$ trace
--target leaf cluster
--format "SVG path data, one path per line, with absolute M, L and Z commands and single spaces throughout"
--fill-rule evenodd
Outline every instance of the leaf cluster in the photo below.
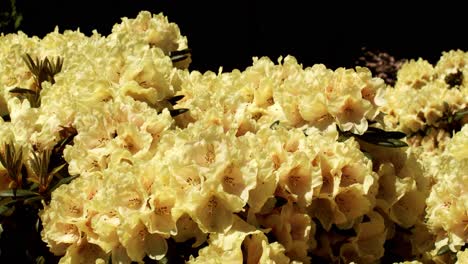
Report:
M 26 240 L 30 239 L 34 239 L 34 246 L 37 247 L 42 245 L 42 249 L 30 256 L 25 256 L 30 262 L 31 258 L 41 261 L 40 260 L 50 259 L 51 255 L 43 244 L 40 238 L 40 220 L 38 214 L 45 204 L 50 202 L 52 192 L 61 185 L 69 183 L 78 176 L 70 176 L 68 172 L 68 165 L 63 159 L 63 150 L 66 145 L 73 144 L 73 138 L 77 134 L 75 129 L 71 127 L 63 127 L 60 133 L 61 138 L 53 148 L 49 149 L 41 149 L 36 146 L 25 146 L 14 141 L 6 142 L 0 148 L 0 159 L 1 165 L 5 168 L 6 174 L 10 182 L 8 189 L 0 190 L 0 223 L 5 230 L 0 238 L 0 246 L 10 248 L 15 252 L 21 251 L 20 242 L 16 243 L 17 237 L 27 236 Z M 30 246 L 24 246 L 23 249 L 30 250 Z M 3 257 L 4 256 L 0 255 L 0 263 Z
M 375 145 L 386 147 L 395 148 L 406 147 L 409 145 L 400 139 L 402 139 L 407 136 L 405 133 L 397 131 L 386 131 L 382 129 L 374 127 L 369 127 L 367 131 L 363 135 L 355 134 L 349 131 L 341 131 L 338 127 L 339 136 L 338 141 L 342 142 L 351 137 L 353 137 L 359 140 Z
M 37 58 L 33 59 L 29 54 L 26 54 L 22 57 L 30 72 L 34 75 L 35 85 L 34 89 L 29 89 L 17 87 L 8 92 L 16 94 L 22 99 L 26 99 L 30 102 L 31 106 L 36 108 L 40 106 L 40 93 L 42 89 L 42 82 L 47 81 L 54 85 L 55 81 L 54 76 L 61 71 L 63 66 L 63 58 L 57 57 L 54 62 L 50 60 L 46 57 L 44 60 L 40 60 Z

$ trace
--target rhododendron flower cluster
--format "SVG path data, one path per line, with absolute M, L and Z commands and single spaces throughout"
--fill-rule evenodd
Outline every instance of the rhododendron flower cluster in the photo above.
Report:
M 23 158 L 26 165 L 35 151 L 51 149 L 60 139 L 64 128 L 73 129 L 77 134 L 62 152 L 69 174 L 77 178 L 55 189 L 39 215 L 43 225 L 42 238 L 52 253 L 61 256 L 60 263 L 127 263 L 166 259 L 180 245 L 187 243 L 198 252 L 185 256 L 188 263 L 313 263 L 315 259 L 332 263 L 375 263 L 393 254 L 411 263 L 431 261 L 446 261 L 451 258 L 439 253 L 446 246 L 460 262 L 466 259 L 467 215 L 468 128 L 464 114 L 468 101 L 467 73 L 468 55 L 460 50 L 444 53 L 436 67 L 421 59 L 403 64 L 395 87 L 390 87 L 365 68 L 331 70 L 320 64 L 305 68 L 292 56 L 281 57 L 275 62 L 265 57 L 253 59 L 253 64 L 242 71 L 203 73 L 189 70 L 190 56 L 181 61 L 172 59 L 171 53 L 188 49 L 187 39 L 181 35 L 178 27 L 164 16 L 141 12 L 135 19 L 123 18 L 108 37 L 95 32 L 89 37 L 77 31 L 53 32 L 41 39 L 20 33 L 0 36 L 0 134 L 0 146 L 11 141 L 28 153 Z M 64 57 L 63 69 L 54 76 L 54 82 L 43 82 L 39 107 L 33 107 L 29 101 L 11 93 L 13 88 L 37 89 L 35 80 L 22 59 L 24 53 L 39 57 Z M 407 133 L 408 147 L 391 148 L 381 142 L 371 137 L 377 130 L 383 138 L 396 134 L 395 129 Z M 0 190 L 7 190 L 11 184 L 6 167 L 0 166 Z M 404 249 L 394 246 L 402 241 L 409 247 Z M 189 109 L 175 116 L 171 110 Z

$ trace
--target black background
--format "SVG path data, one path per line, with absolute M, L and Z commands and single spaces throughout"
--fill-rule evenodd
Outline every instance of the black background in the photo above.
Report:
M 182 34 L 188 37 L 189 47 L 193 50 L 191 69 L 217 71 L 221 65 L 226 72 L 235 68 L 242 69 L 252 64 L 252 56 L 268 56 L 275 62 L 279 56 L 294 55 L 305 67 L 318 63 L 324 63 L 328 68 L 345 67 L 353 67 L 356 60 L 362 53 L 361 48 L 385 51 L 398 58 L 416 59 L 422 57 L 434 64 L 445 50 L 460 49 L 468 52 L 468 43 L 465 39 L 468 31 L 468 16 L 461 4 L 447 1 L 437 3 L 408 1 L 401 3 L 393 1 L 374 1 L 369 3 L 361 1 L 348 2 L 328 1 L 324 3 L 317 1 L 194 1 L 167 0 L 83 1 L 47 1 L 17 0 L 18 10 L 23 13 L 24 18 L 20 30 L 30 35 L 44 36 L 58 25 L 61 32 L 66 29 L 79 30 L 89 35 L 94 28 L 104 35 L 109 34 L 114 24 L 120 22 L 122 17 L 134 18 L 142 10 L 148 10 L 155 14 L 162 12 L 180 27 Z

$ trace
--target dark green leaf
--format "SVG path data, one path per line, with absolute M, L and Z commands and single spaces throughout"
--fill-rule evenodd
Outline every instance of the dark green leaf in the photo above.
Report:
M 21 170 L 23 167 L 23 150 L 21 146 L 17 146 L 13 141 L 9 143 L 4 143 L 2 149 L 0 149 L 0 162 L 7 171 L 9 178 L 17 184 L 19 184 L 21 180 Z
M 18 201 L 14 199 L 11 197 L 7 197 L 5 198 L 0 198 L 0 206 L 9 206 L 9 205 L 14 203 Z
M 370 160 L 372 160 L 372 156 L 369 152 L 363 151 L 361 149 L 361 151 L 364 155 L 365 156 Z
M 450 107 L 448 103 L 449 102 L 443 101 L 444 110 L 447 111 L 451 110 L 450 109 Z
M 36 95 L 36 92 L 32 90 L 23 88 L 16 87 L 8 91 L 11 93 L 29 94 Z
M 45 258 L 42 256 L 40 256 L 36 258 L 36 264 L 45 264 L 46 262 L 45 263 Z
M 175 51 L 171 51 L 169 55 L 173 63 L 177 62 L 182 61 L 190 57 L 191 55 L 191 49 L 183 49 L 185 50 Z
M 406 134 L 398 131 L 386 131 L 379 128 L 369 127 L 367 131 L 364 134 L 360 135 L 347 131 L 341 131 L 337 125 L 337 129 L 339 133 L 338 141 L 340 142 L 344 141 L 351 136 L 368 143 L 385 147 L 390 147 L 394 148 L 403 147 L 409 146 L 403 141 L 399 140 L 400 139 L 406 137 Z
M 17 189 L 16 192 L 16 197 L 23 197 L 36 196 L 40 196 L 40 194 L 36 192 L 31 191 L 22 189 Z M 2 190 L 4 191 L 0 191 L 0 197 L 15 197 L 14 190 Z
M 65 147 L 66 145 L 70 144 L 78 133 L 75 128 L 71 127 L 61 127 L 63 128 L 59 131 L 60 135 L 62 138 L 54 147 L 54 153 L 61 153 Z
M 0 216 L 5 216 L 3 217 L 11 215 L 15 209 L 15 207 L 1 206 L 0 207 Z
M 40 63 L 36 57 L 36 62 L 34 61 L 30 55 L 26 53 L 26 54 L 22 56 L 23 59 L 25 63 L 29 69 L 34 75 L 38 75 L 38 64 Z
M 185 60 L 186 59 L 190 57 L 191 56 L 185 55 L 177 55 L 179 56 L 175 56 L 171 57 L 172 62 L 174 63 Z
M 174 105 L 185 96 L 183 95 L 177 95 L 179 96 L 175 96 L 168 99 L 166 100 L 172 105 Z
M 191 53 L 191 49 L 188 48 L 186 49 L 176 51 L 172 51 L 168 54 L 171 54 L 168 56 L 184 55 L 189 54 Z
M 27 204 L 33 204 L 37 201 L 40 201 L 44 198 L 41 196 L 33 196 L 35 197 L 31 197 L 24 200 L 24 203 Z
M 445 245 L 441 247 L 437 253 L 437 256 L 443 255 L 451 251 L 450 250 L 450 249 L 448 245 Z
M 339 135 L 337 140 L 338 142 L 342 142 L 346 141 L 346 140 L 354 135 L 353 133 L 352 135 L 352 133 L 348 131 L 344 132 L 339 131 Z
M 280 122 L 281 121 L 277 120 L 275 121 L 270 125 L 270 129 L 276 130 L 274 129 L 276 129 Z
M 368 143 L 375 144 L 373 145 L 378 145 L 384 147 L 389 147 L 393 148 L 406 147 L 409 145 L 403 141 L 396 139 L 391 139 L 377 140 L 379 139 L 373 140 L 375 139 L 370 140 L 369 138 L 363 138 L 357 137 L 360 139 Z
M 53 176 L 58 173 L 61 169 L 67 165 L 65 162 L 64 164 L 62 164 L 56 167 L 50 172 L 49 171 L 49 175 Z
M 387 131 L 377 128 L 373 127 L 369 127 L 367 131 L 363 134 L 371 135 L 382 138 L 400 139 L 406 137 L 406 134 L 402 132 L 396 131 Z
M 188 111 L 190 109 L 183 108 L 179 108 L 181 109 L 177 109 L 169 110 L 169 111 L 172 117 L 174 117 L 184 113 Z
M 408 147 L 408 144 L 406 142 L 396 139 L 389 139 L 386 141 L 392 144 L 392 147 Z
M 461 120 L 463 118 L 468 115 L 468 110 L 461 110 L 463 111 L 459 111 L 454 114 L 454 120 L 457 121 Z
M 36 183 L 33 183 L 28 189 L 31 191 L 37 190 L 39 187 L 40 186 Z
M 78 175 L 74 175 L 76 176 L 72 176 L 65 178 L 64 178 L 59 181 L 50 189 L 50 193 L 51 193 L 61 185 L 63 184 L 67 184 L 69 183 L 76 178 L 80 176 Z

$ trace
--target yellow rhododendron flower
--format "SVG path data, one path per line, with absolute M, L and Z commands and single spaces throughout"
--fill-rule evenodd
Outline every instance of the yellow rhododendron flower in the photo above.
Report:
M 150 234 L 147 229 L 137 216 L 131 216 L 126 218 L 126 220 L 119 228 L 117 232 L 120 242 L 125 249 L 128 256 L 132 261 L 136 261 L 142 263 L 143 258 L 147 256 L 151 259 L 158 260 L 162 259 L 165 255 L 168 249 L 167 243 L 164 237 L 163 237 L 158 234 Z
M 400 69 L 397 74 L 397 80 L 396 89 L 400 85 L 408 86 L 414 89 L 419 89 L 425 85 L 433 79 L 434 69 L 432 65 L 427 61 L 421 58 L 417 60 L 411 60 L 408 62 L 404 63 Z
M 277 242 L 269 244 L 265 235 L 260 231 L 236 217 L 234 221 L 232 229 L 225 233 L 211 234 L 207 246 L 199 251 L 199 254 L 195 259 L 192 255 L 187 263 L 244 263 L 243 260 L 247 263 L 291 263 L 288 257 L 284 255 L 284 248 Z
M 80 244 L 75 244 L 69 247 L 65 255 L 60 259 L 59 264 L 87 263 L 103 264 L 107 263 L 108 255 L 98 246 L 94 244 L 88 243 L 84 241 Z
M 459 71 L 463 74 L 467 74 L 468 66 L 467 64 L 468 60 L 468 53 L 461 50 L 453 50 L 446 52 L 442 52 L 442 54 L 434 68 L 438 78 L 442 79 L 449 82 L 450 75 L 457 75 Z M 466 86 L 467 84 L 466 78 L 461 78 L 461 82 L 460 85 Z
M 112 31 L 112 35 L 118 36 L 130 42 L 130 40 L 138 41 L 142 41 L 147 44 L 161 48 L 166 54 L 171 51 L 187 48 L 187 41 L 186 37 L 181 36 L 178 26 L 174 23 L 170 23 L 167 18 L 163 14 L 153 15 L 147 11 L 141 11 L 135 19 L 123 18 L 122 23 L 114 25 Z
M 196 247 L 200 246 L 204 242 L 205 242 L 207 238 L 207 234 L 203 233 L 200 229 L 195 221 L 194 222 L 188 214 L 184 214 L 178 218 L 176 223 L 177 229 L 177 234 L 173 237 L 176 242 L 184 242 L 195 237 L 195 241 L 192 247 Z
M 459 251 L 457 254 L 457 260 L 456 264 L 467 264 L 468 262 L 468 250 L 466 249 L 463 251 Z

